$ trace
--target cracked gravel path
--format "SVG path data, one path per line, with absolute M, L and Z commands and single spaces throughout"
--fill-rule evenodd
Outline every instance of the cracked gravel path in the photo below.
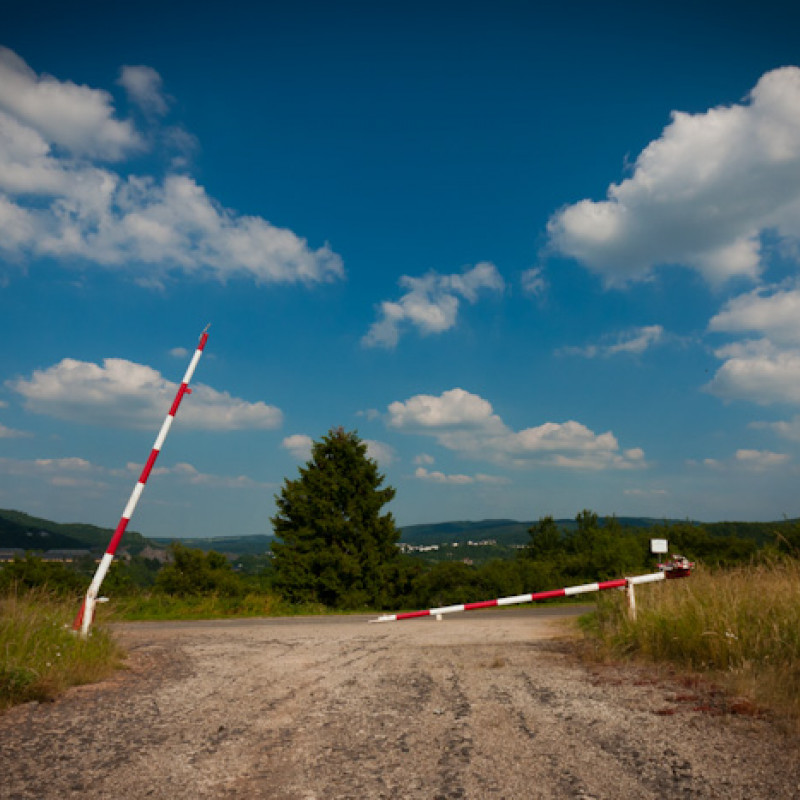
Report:
M 0 798 L 278 798 L 310 800 L 341 798 L 542 798 L 720 798 L 800 798 L 800 747 L 796 739 L 783 736 L 768 719 L 743 714 L 710 688 L 687 687 L 642 668 L 582 664 L 569 637 L 574 630 L 574 609 L 535 608 L 454 615 L 441 622 L 427 619 L 368 626 L 364 617 L 216 621 L 205 623 L 142 623 L 119 626 L 119 636 L 129 652 L 128 669 L 101 684 L 73 689 L 53 703 L 20 705 L 0 717 Z

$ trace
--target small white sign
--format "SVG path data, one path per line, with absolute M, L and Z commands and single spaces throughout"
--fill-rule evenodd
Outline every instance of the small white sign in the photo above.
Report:
M 654 554 L 663 554 L 668 552 L 668 541 L 665 539 L 651 539 L 651 552 Z

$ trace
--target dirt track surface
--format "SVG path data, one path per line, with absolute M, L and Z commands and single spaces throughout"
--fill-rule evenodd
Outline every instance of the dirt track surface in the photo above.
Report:
M 54 703 L 21 705 L 0 717 L 0 798 L 279 798 L 313 800 L 340 798 L 666 798 L 800 798 L 800 751 L 796 740 L 783 738 L 766 718 L 740 713 L 711 689 L 687 688 L 643 670 L 582 664 L 565 636 L 574 622 L 543 610 L 458 614 L 439 622 L 429 619 L 370 625 L 363 618 L 234 621 L 199 624 L 130 624 L 119 630 L 129 653 L 129 670 L 100 685 L 72 690 Z

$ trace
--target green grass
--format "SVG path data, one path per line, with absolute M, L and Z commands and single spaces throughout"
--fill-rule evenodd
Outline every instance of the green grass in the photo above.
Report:
M 94 627 L 89 638 L 85 640 L 71 633 L 71 624 L 79 606 L 75 601 L 62 598 L 41 590 L 12 592 L 0 597 L 0 711 L 20 702 L 51 699 L 68 687 L 94 682 L 108 675 L 122 664 L 123 653 L 103 627 Z
M 692 673 L 704 674 L 721 683 L 731 692 L 747 697 L 759 706 L 800 724 L 800 561 L 786 561 L 725 571 L 710 572 L 699 569 L 689 578 L 646 587 L 636 587 L 637 620 L 630 620 L 623 594 L 600 596 L 596 612 L 584 625 L 586 632 L 598 645 L 601 653 L 672 664 Z
M 121 597 L 98 607 L 98 621 L 188 620 L 217 619 L 232 617 L 265 617 L 309 615 L 332 613 L 329 609 L 317 604 L 291 605 L 272 595 L 256 593 L 235 597 L 208 595 L 182 597 L 153 592 Z

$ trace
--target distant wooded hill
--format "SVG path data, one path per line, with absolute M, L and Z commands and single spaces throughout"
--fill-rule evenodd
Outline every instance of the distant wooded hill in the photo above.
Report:
M 413 545 L 446 544 L 464 544 L 469 541 L 495 540 L 498 544 L 509 545 L 527 544 L 530 540 L 529 531 L 536 521 L 519 521 L 507 519 L 491 519 L 476 522 L 468 521 L 458 521 L 415 525 L 402 527 L 402 542 Z M 640 517 L 620 517 L 616 519 L 622 527 L 646 528 L 659 524 L 663 524 L 665 520 Z M 572 519 L 555 520 L 557 525 L 566 531 L 573 531 L 576 527 L 576 521 Z M 676 520 L 666 520 L 667 525 Z
M 20 511 L 0 509 L 0 548 L 21 548 L 25 550 L 78 549 L 105 551 L 114 530 L 87 524 L 75 523 L 63 524 L 32 516 Z M 140 534 L 134 531 L 126 531 L 124 545 L 131 552 L 135 554 L 147 546 L 147 540 Z
M 0 509 L 0 548 L 21 548 L 27 550 L 71 549 L 84 548 L 100 552 L 105 551 L 114 529 L 78 523 L 63 524 L 32 516 L 20 511 Z M 499 546 L 526 545 L 530 540 L 528 532 L 535 522 L 506 519 L 491 519 L 479 521 L 454 521 L 401 527 L 401 541 L 410 545 L 448 544 L 495 540 Z M 776 526 L 794 521 L 772 522 L 737 522 L 695 523 L 684 520 L 667 520 L 643 517 L 617 517 L 619 524 L 627 528 L 647 528 L 657 525 L 679 523 L 701 525 L 711 536 L 732 536 L 756 541 L 760 545 L 775 539 Z M 204 538 L 175 538 L 189 547 L 238 555 L 265 553 L 274 537 L 266 534 L 237 536 Z M 146 538 L 135 531 L 126 531 L 122 546 L 135 555 L 149 545 L 161 548 L 165 547 L 174 539 L 165 537 Z M 568 532 L 577 526 L 574 519 L 555 520 L 557 525 Z
M 183 538 L 176 540 L 187 547 L 208 551 L 213 550 L 220 553 L 236 555 L 253 555 L 262 554 L 270 548 L 274 536 L 263 534 L 232 537 L 190 538 Z M 175 538 L 155 537 L 149 540 L 162 547 L 169 545 Z

